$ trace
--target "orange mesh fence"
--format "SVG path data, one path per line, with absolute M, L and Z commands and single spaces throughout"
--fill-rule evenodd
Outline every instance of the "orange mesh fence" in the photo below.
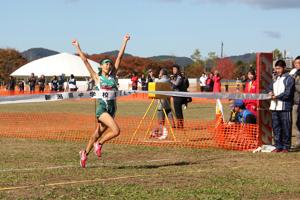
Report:
M 184 129 L 172 129 L 166 121 L 165 126 L 159 125 L 156 117 L 151 123 L 151 118 L 146 118 L 142 121 L 142 117 L 116 116 L 116 121 L 121 130 L 121 134 L 117 137 L 108 142 L 114 144 L 141 145 L 151 146 L 178 147 L 221 149 L 248 150 L 252 150 L 258 148 L 258 140 L 257 125 L 248 124 L 243 126 L 239 124 L 226 124 L 218 123 L 214 120 L 184 120 Z M 94 114 L 71 114 L 49 113 L 45 114 L 41 113 L 0 113 L 0 137 L 32 138 L 41 139 L 69 140 L 76 141 L 88 141 L 95 130 L 97 124 Z

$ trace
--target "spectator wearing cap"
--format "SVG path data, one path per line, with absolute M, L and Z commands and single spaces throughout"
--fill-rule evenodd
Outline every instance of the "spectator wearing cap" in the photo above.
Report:
M 256 124 L 256 118 L 254 114 L 250 111 L 246 109 L 244 101 L 240 99 L 237 99 L 231 107 L 234 107 L 234 112 L 236 112 L 238 116 L 239 122 L 243 124 L 247 123 L 248 124 Z

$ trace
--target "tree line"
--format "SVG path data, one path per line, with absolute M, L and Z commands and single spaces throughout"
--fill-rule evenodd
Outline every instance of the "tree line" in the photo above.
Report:
M 220 75 L 223 79 L 236 79 L 236 78 L 246 74 L 250 68 L 251 64 L 255 70 L 256 68 L 256 59 L 254 59 L 250 62 L 247 62 L 239 60 L 234 63 L 226 57 L 222 58 L 218 57 L 215 52 L 209 52 L 207 57 L 203 57 L 197 48 L 194 53 L 189 57 L 194 61 L 186 66 L 181 66 L 187 77 L 190 78 L 199 78 L 203 72 L 208 73 L 218 71 Z M 132 72 L 136 72 L 140 77 L 143 72 L 147 76 L 150 69 L 153 71 L 155 77 L 158 77 L 159 72 L 163 68 L 167 69 L 168 74 L 172 74 L 172 67 L 176 62 L 173 60 L 159 60 L 155 61 L 151 59 L 147 58 L 131 57 L 124 57 L 120 65 L 120 70 L 118 74 L 118 78 L 130 78 L 132 73 Z M 28 63 L 28 60 L 22 56 L 20 52 L 15 49 L 9 48 L 0 48 L 0 81 L 7 83 L 9 78 L 9 75 L 22 66 Z M 108 58 L 115 62 L 116 58 L 115 56 L 105 55 L 106 54 L 91 55 L 85 54 L 87 58 L 96 62 L 100 63 L 102 59 Z M 277 49 L 273 50 L 274 58 L 282 58 L 282 53 Z

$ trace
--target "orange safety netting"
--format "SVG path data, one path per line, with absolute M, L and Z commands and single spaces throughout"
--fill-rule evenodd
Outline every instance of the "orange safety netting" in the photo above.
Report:
M 197 148 L 248 150 L 252 150 L 258 148 L 258 140 L 257 125 L 247 124 L 243 126 L 237 123 L 233 124 L 228 124 L 218 123 L 214 120 L 184 120 L 184 129 L 171 129 L 167 122 L 163 126 L 158 124 L 157 117 L 151 124 L 151 118 L 146 118 L 142 121 L 142 117 L 116 116 L 116 121 L 121 130 L 121 134 L 116 138 L 112 139 L 109 143 L 114 144 L 157 146 L 172 147 L 170 146 Z M 42 113 L 0 113 L 0 137 L 32 138 L 41 139 L 69 140 L 76 141 L 88 141 L 94 132 L 97 124 L 94 114 L 78 114 Z

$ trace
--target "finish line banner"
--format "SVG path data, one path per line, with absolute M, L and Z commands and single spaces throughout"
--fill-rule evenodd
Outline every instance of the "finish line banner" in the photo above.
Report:
M 166 95 L 170 96 L 187 97 L 199 98 L 218 99 L 243 99 L 262 100 L 266 100 L 271 99 L 271 95 L 267 94 L 233 93 L 213 93 L 201 92 L 203 93 L 195 92 L 188 92 L 166 91 L 148 91 L 126 90 L 120 90 L 115 92 L 109 91 L 96 91 L 74 92 L 48 93 L 40 94 L 20 95 L 0 96 L 0 104 L 24 103 L 41 102 L 46 102 L 66 100 L 70 100 L 87 99 L 94 98 L 106 100 L 111 100 L 116 98 L 130 95 L 138 93 L 146 93 Z

